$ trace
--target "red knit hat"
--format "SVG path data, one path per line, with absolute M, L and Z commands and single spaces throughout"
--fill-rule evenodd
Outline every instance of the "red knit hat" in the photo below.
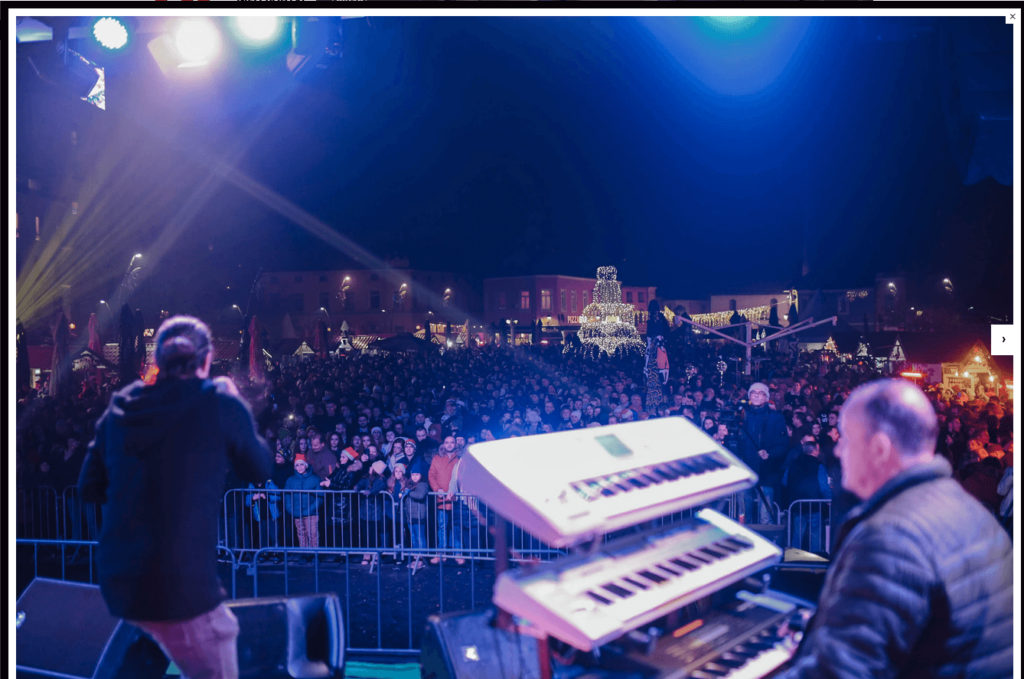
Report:
M 302 461 L 308 465 L 305 454 L 301 453 L 297 453 L 294 457 L 293 464 L 298 461 Z

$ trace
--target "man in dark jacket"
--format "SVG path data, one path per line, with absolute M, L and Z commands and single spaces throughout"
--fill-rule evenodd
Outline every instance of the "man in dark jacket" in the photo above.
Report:
M 209 330 L 197 319 L 180 316 L 165 320 L 157 336 L 156 362 L 160 372 L 154 386 L 136 381 L 117 392 L 97 424 L 79 482 L 83 500 L 103 504 L 103 525 L 99 537 L 97 572 L 102 594 L 111 614 L 127 619 L 149 633 L 188 677 L 237 678 L 237 619 L 221 602 L 227 597 L 217 575 L 218 509 L 229 464 L 243 480 L 259 484 L 271 475 L 272 456 L 256 430 L 252 415 L 229 378 L 208 379 L 212 359 Z
M 809 435 L 801 443 L 802 451 L 784 473 L 782 481 L 787 503 L 790 507 L 793 530 L 793 544 L 800 549 L 807 549 L 813 552 L 826 552 L 822 522 L 823 500 L 831 500 L 831 488 L 825 466 L 822 462 L 820 445 Z M 805 541 L 803 536 L 809 526 L 810 532 L 809 539 Z M 800 503 L 792 507 L 793 502 Z
M 781 676 L 787 679 L 818 677 L 859 679 L 863 677 L 1008 677 L 1013 675 L 1013 555 L 1011 542 L 994 517 L 952 480 L 950 463 L 934 453 L 938 430 L 935 415 L 925 395 L 913 384 L 899 380 L 880 380 L 855 389 L 840 416 L 841 437 L 836 451 L 843 467 L 843 485 L 863 500 L 844 521 L 836 552 L 820 597 L 817 615 L 811 620 L 793 666 Z
M 769 504 L 774 502 L 775 486 L 781 481 L 782 469 L 789 447 L 789 437 L 784 416 L 767 405 L 769 396 L 768 387 L 760 382 L 753 384 L 748 391 L 750 406 L 746 411 L 740 434 L 740 459 L 761 477 L 759 484 Z M 771 506 L 765 506 L 756 490 L 744 492 L 744 513 L 748 522 L 771 523 Z

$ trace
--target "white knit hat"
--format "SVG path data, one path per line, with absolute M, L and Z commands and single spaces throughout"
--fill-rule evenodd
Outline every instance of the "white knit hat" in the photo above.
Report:
M 755 391 L 762 391 L 766 396 L 770 394 L 769 389 L 764 383 L 756 382 L 750 386 L 748 390 L 748 396 Z

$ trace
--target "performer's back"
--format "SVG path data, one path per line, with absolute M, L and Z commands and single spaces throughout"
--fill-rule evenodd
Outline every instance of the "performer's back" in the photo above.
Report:
M 150 387 L 136 381 L 115 394 L 98 424 L 80 479 L 83 500 L 103 502 L 103 521 L 97 557 L 98 581 L 112 615 L 139 621 L 185 620 L 211 610 L 227 597 L 215 572 L 220 506 L 226 472 L 231 464 L 241 478 L 258 484 L 272 474 L 272 455 L 258 433 L 247 405 L 215 381 L 196 378 L 159 381 Z

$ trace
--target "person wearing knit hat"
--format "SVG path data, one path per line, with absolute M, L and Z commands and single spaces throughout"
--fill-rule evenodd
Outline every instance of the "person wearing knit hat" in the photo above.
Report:
M 748 392 L 748 396 L 754 392 L 759 391 L 763 392 L 767 396 L 771 395 L 768 388 L 764 383 L 759 382 L 755 382 L 749 387 Z
M 371 465 L 371 471 L 382 476 L 387 467 L 386 463 L 384 461 L 378 460 Z
M 404 475 L 406 472 L 406 465 L 402 463 L 396 463 L 393 468 L 392 472 L 397 475 L 400 473 Z
M 319 493 L 299 492 L 285 493 L 284 503 L 286 512 L 290 514 L 294 523 L 300 547 L 318 547 L 318 510 L 323 501 L 322 497 Z M 310 471 L 305 455 L 297 452 L 293 462 L 295 473 L 285 482 L 285 491 L 313 491 L 319 489 L 320 479 Z

